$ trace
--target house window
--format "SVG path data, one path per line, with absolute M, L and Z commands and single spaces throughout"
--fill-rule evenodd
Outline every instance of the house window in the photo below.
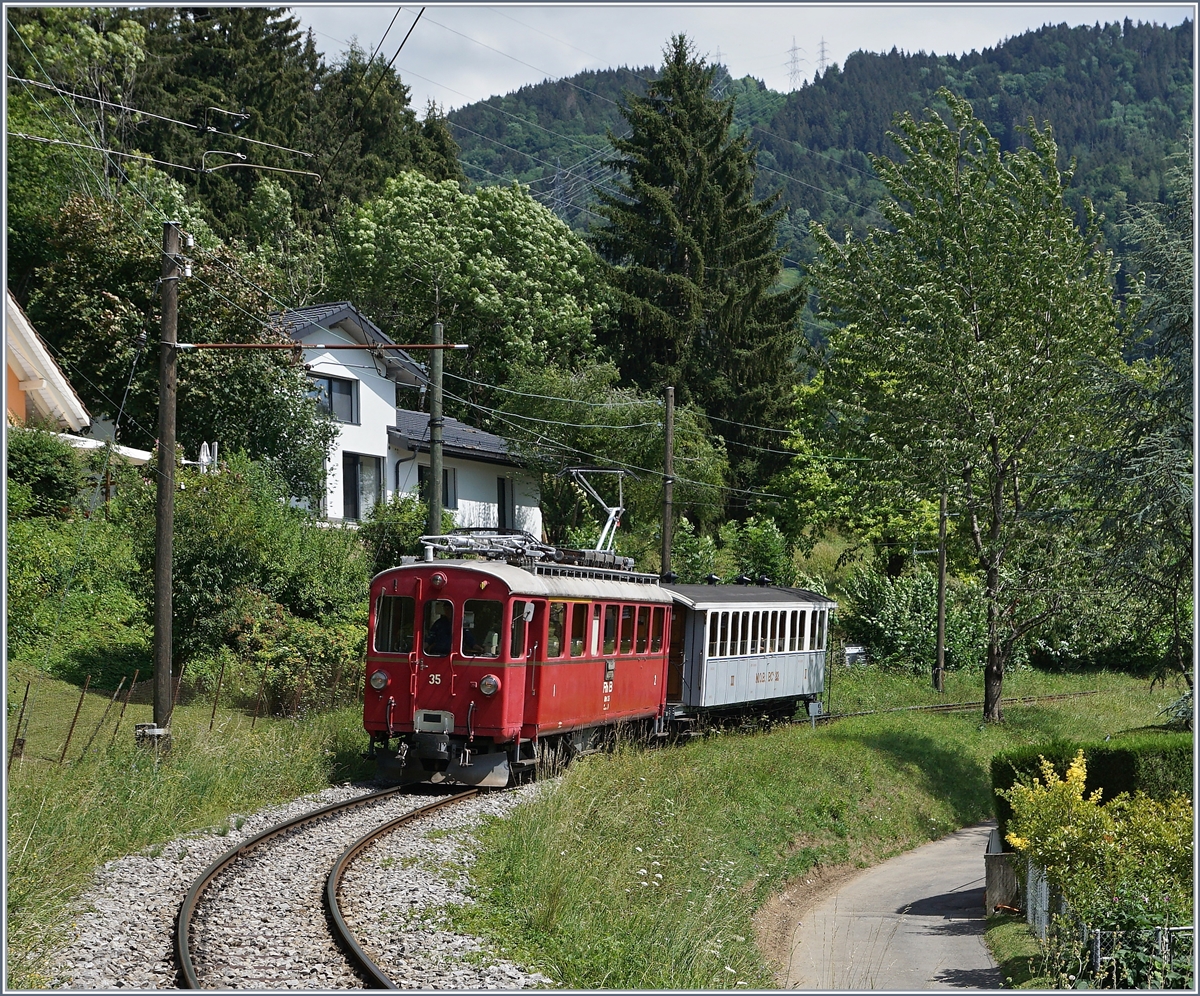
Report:
M 458 506 L 457 497 L 456 467 L 443 467 L 442 478 L 443 476 L 442 503 L 443 509 L 450 510 L 457 510 Z M 422 500 L 427 500 L 427 491 L 430 469 L 427 465 L 418 465 L 418 492 Z
M 339 421 L 345 423 L 357 424 L 357 381 L 325 376 L 310 375 L 312 386 L 309 393 L 317 402 L 319 406 L 328 411 Z
M 497 480 L 497 527 L 499 531 L 516 529 L 515 514 L 515 508 L 514 483 L 510 478 L 500 477 Z
M 379 502 L 382 494 L 383 462 L 382 458 L 349 453 L 343 453 L 343 518 L 356 520 L 366 518 Z

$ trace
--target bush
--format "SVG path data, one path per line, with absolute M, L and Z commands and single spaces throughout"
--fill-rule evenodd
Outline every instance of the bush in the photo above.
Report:
M 1102 789 L 1102 798 L 1111 799 L 1123 793 L 1132 795 L 1138 791 L 1161 802 L 1177 792 L 1191 796 L 1193 780 L 1193 739 L 1191 733 L 1162 733 L 1126 736 L 1118 741 L 1082 744 L 1068 741 L 1055 741 L 1040 747 L 1025 747 L 995 755 L 991 762 L 992 785 L 996 795 L 996 813 L 1002 837 L 1006 835 L 1013 814 L 1007 795 L 1016 784 L 1028 784 L 1041 772 L 1043 758 L 1058 775 L 1064 775 L 1079 751 L 1083 750 L 1089 758 L 1084 789 L 1088 794 Z
M 928 672 L 936 658 L 937 604 L 937 577 L 926 570 L 891 578 L 871 567 L 863 566 L 852 572 L 842 586 L 847 600 L 839 619 L 848 642 L 868 646 L 872 662 L 887 667 L 903 667 L 918 672 Z M 968 668 L 980 665 L 986 655 L 987 637 L 983 603 L 975 584 L 954 579 L 947 582 L 945 665 L 947 669 Z
M 84 464 L 76 450 L 53 432 L 39 427 L 14 427 L 10 428 L 7 439 L 7 476 L 10 488 L 14 482 L 29 490 L 21 492 L 16 506 L 10 503 L 9 512 L 24 515 L 70 518 L 83 484 Z
M 774 585 L 791 586 L 796 582 L 793 546 L 771 517 L 754 515 L 741 524 L 735 521 L 728 522 L 720 529 L 721 558 L 725 565 L 725 581 L 730 582 L 742 575 L 750 576 L 756 583 L 759 577 L 767 576 Z M 734 565 L 731 572 L 727 566 L 730 559 Z
M 386 503 L 380 502 L 359 528 L 360 539 L 371 557 L 371 576 L 400 564 L 402 556 L 423 556 L 423 549 L 418 538 L 425 533 L 429 513 L 427 504 L 412 494 L 397 494 Z M 453 516 L 449 513 L 443 513 L 443 531 L 453 530 Z

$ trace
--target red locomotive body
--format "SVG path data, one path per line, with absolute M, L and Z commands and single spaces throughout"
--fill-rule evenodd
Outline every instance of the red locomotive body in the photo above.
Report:
M 569 736 L 579 745 L 585 733 L 631 720 L 661 720 L 664 711 L 671 596 L 655 584 L 636 583 L 634 574 L 578 577 L 579 571 L 529 570 L 500 561 L 444 561 L 413 564 L 384 571 L 372 581 L 363 719 L 383 777 L 403 781 L 452 782 L 475 785 L 503 785 L 523 769 L 534 766 L 540 747 Z

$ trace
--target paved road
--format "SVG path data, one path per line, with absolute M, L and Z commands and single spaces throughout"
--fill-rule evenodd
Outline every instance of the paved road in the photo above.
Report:
M 788 974 L 788 988 L 834 990 L 996 989 L 1001 985 L 1000 974 L 984 943 L 984 856 L 992 822 L 961 830 L 874 867 L 841 885 L 836 892 L 806 914 L 795 933 Z

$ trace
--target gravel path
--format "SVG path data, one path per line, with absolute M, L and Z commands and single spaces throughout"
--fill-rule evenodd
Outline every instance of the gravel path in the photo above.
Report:
M 333 803 L 369 793 L 373 786 L 343 785 L 244 817 L 232 817 L 223 834 L 209 831 L 189 834 L 151 852 L 111 861 L 98 870 L 96 885 L 80 900 L 81 913 L 71 942 L 59 953 L 54 986 L 73 989 L 176 988 L 172 930 L 178 907 L 194 879 L 224 851 L 279 822 Z M 253 856 L 245 864 L 258 866 L 253 881 L 242 879 L 243 868 L 233 872 L 239 884 L 214 883 L 203 905 L 217 918 L 252 917 L 256 928 L 248 948 L 257 973 L 253 979 L 238 978 L 230 967 L 203 962 L 208 921 L 197 924 L 195 952 L 199 971 L 226 971 L 226 986 L 329 989 L 362 987 L 328 937 L 320 900 L 325 878 L 337 854 L 371 826 L 430 801 L 430 795 L 403 795 L 325 821 L 268 843 L 261 857 Z M 396 983 L 409 988 L 515 988 L 547 982 L 488 956 L 481 942 L 449 933 L 433 925 L 438 910 L 414 897 L 430 887 L 428 870 L 413 864 L 394 868 L 393 890 L 430 923 L 417 934 L 400 935 L 404 951 L 396 972 L 406 975 Z M 421 821 L 423 829 L 408 832 L 410 841 L 435 827 L 448 829 L 512 807 L 528 790 L 490 796 Z M 472 861 L 469 836 L 458 835 L 435 842 L 445 850 L 443 860 L 464 868 L 453 890 L 436 890 L 434 903 L 464 901 L 465 869 Z M 233 902 L 238 895 L 252 904 L 250 913 L 238 914 Z M 272 955 L 272 940 L 286 937 L 288 941 Z M 464 955 L 471 957 L 471 965 L 455 964 Z M 355 890 L 344 888 L 343 897 L 353 897 Z M 306 891 L 312 900 L 293 898 Z

